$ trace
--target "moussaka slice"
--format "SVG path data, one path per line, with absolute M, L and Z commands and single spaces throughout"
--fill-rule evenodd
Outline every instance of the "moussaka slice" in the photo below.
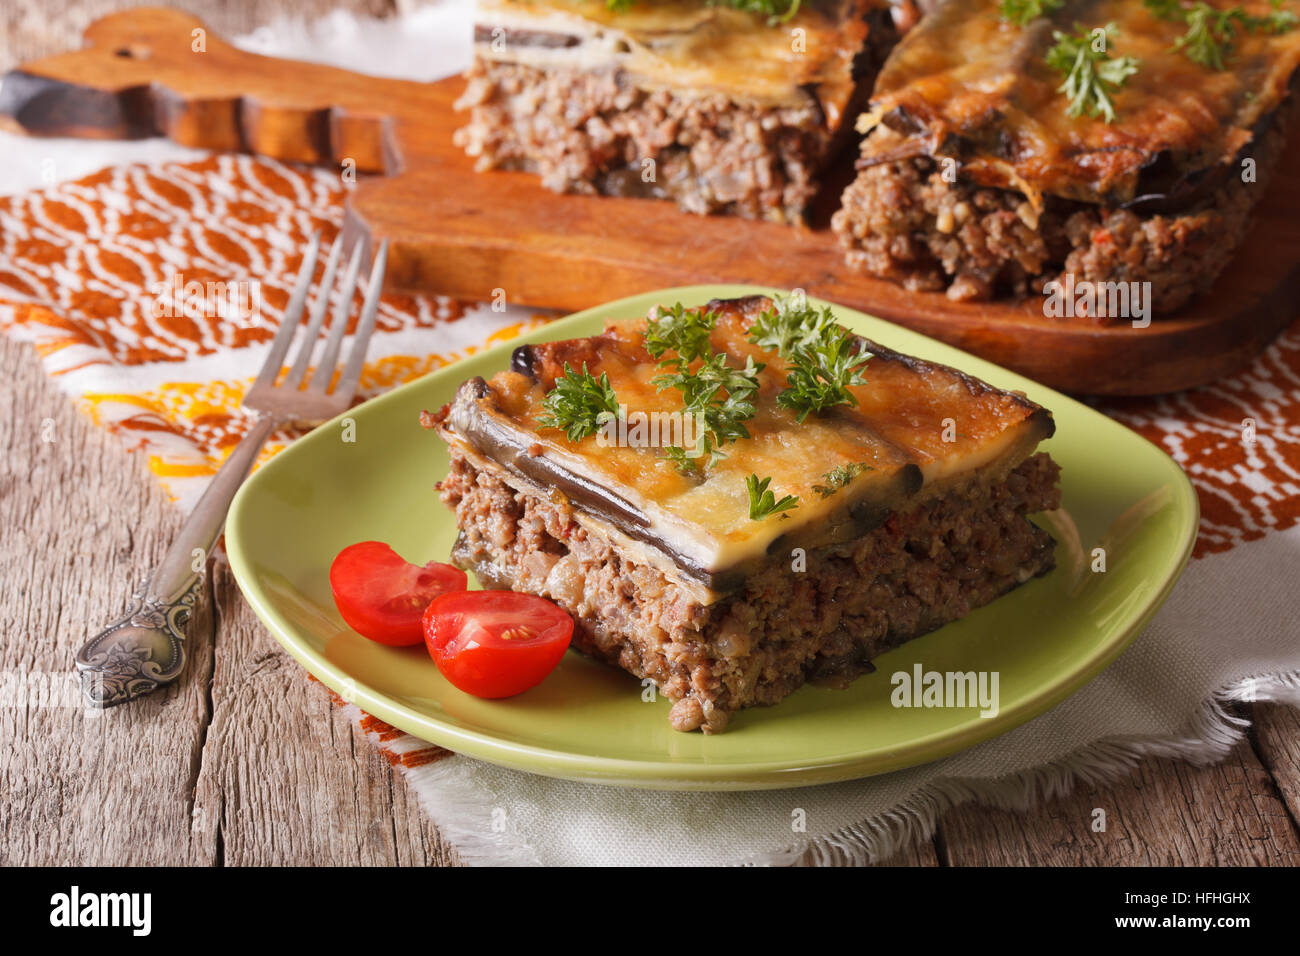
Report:
M 869 110 L 858 121 L 865 138 L 855 179 L 832 220 L 853 268 L 921 290 L 944 290 L 955 300 L 1068 293 L 1086 283 L 1107 293 L 1085 310 L 1093 320 L 1124 319 L 1177 308 L 1211 286 L 1247 232 L 1251 208 L 1265 192 L 1283 144 L 1292 82 L 1300 57 L 1295 0 L 1193 3 L 1176 0 L 1078 0 L 1033 4 L 978 0 L 949 0 L 908 33 L 881 70 Z M 1108 308 L 1112 290 L 1142 297 L 1140 307 Z
M 720 731 L 740 708 L 776 703 L 810 680 L 845 686 L 882 652 L 957 619 L 1053 567 L 1053 539 L 1027 516 L 1058 507 L 1057 466 L 1036 447 L 1054 431 L 1051 414 L 1019 394 L 1001 391 L 954 369 L 900 354 L 842 330 L 829 311 L 802 307 L 797 300 L 754 298 L 651 311 L 650 318 L 612 323 L 599 336 L 517 348 L 510 371 L 463 382 L 451 404 L 423 418 L 450 446 L 450 472 L 439 485 L 442 499 L 456 510 L 459 532 L 451 559 L 487 587 L 519 590 L 549 598 L 574 615 L 574 647 L 654 683 L 673 703 L 669 719 L 677 730 Z
M 476 12 L 474 59 L 458 108 L 470 111 L 469 124 L 456 133 L 456 142 L 477 160 L 478 169 L 520 169 L 537 173 L 548 188 L 562 192 L 671 199 L 687 211 L 796 222 L 816 191 L 818 171 L 848 134 L 878 67 L 897 35 L 889 5 L 882 0 L 814 0 L 773 6 L 775 16 L 697 0 L 480 0 Z M 916 13 L 910 2 L 897 8 L 900 23 Z

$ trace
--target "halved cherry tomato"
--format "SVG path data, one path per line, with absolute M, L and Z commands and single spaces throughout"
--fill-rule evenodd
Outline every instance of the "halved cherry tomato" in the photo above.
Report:
M 331 589 L 338 610 L 349 626 L 369 639 L 391 646 L 417 645 L 423 638 L 421 621 L 424 611 L 435 597 L 450 591 L 464 591 L 467 584 L 467 573 L 448 564 L 430 562 L 422 567 L 408 563 L 387 544 L 375 541 L 367 541 L 352 545 L 342 550 L 333 561 L 329 573 Z
M 499 698 L 516 695 L 540 683 L 558 664 L 570 642 L 574 627 L 573 617 L 547 599 L 517 592 L 488 590 L 446 593 L 430 603 L 423 620 L 426 644 L 441 673 L 458 689 L 483 698 Z

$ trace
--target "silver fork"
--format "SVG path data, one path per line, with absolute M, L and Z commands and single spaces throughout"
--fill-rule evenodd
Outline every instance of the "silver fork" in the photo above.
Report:
M 334 307 L 328 338 L 310 380 L 303 382 L 321 331 L 342 253 L 342 236 L 332 246 L 297 356 L 281 383 L 276 382 L 305 310 L 320 247 L 320 232 L 313 236 L 269 354 L 243 405 L 260 413 L 258 419 L 214 477 L 161 562 L 137 590 L 128 612 L 85 644 L 75 657 L 83 693 L 93 707 L 118 705 L 173 681 L 183 671 L 186 661 L 185 627 L 195 606 L 209 554 L 222 531 L 231 501 L 273 429 L 289 422 L 321 423 L 347 410 L 356 391 L 369 340 L 374 328 L 387 257 L 387 242 L 380 244 L 367 283 L 365 299 L 347 360 L 335 387 L 330 388 L 339 357 L 361 265 L 363 243 L 356 244 Z

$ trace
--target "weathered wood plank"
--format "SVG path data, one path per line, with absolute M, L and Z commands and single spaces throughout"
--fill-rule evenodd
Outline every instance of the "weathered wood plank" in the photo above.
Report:
M 935 846 L 932 840 L 927 840 L 909 847 L 878 865 L 889 867 L 938 867 L 942 864 L 937 855 Z
M 305 671 L 275 643 L 243 600 L 226 566 L 215 567 L 213 578 L 218 627 L 212 695 L 213 715 L 204 745 L 196 798 L 196 824 L 220 828 L 222 862 L 228 865 L 447 865 L 456 859 L 417 805 L 416 798 L 380 753 L 332 702 L 324 686 L 310 681 Z
M 138 456 L 126 454 L 116 439 L 91 425 L 45 378 L 30 347 L 2 338 L 0 350 L 0 488 L 0 579 L 6 583 L 0 598 L 0 666 L 11 694 L 0 709 L 0 864 L 138 864 L 180 861 L 211 862 L 211 856 L 189 851 L 190 810 L 211 672 L 210 617 L 197 621 L 188 678 L 161 694 L 108 712 L 84 711 L 72 670 L 73 655 L 83 641 L 124 609 L 134 585 L 162 554 L 180 520 Z M 57 686 L 57 702 L 25 701 L 12 693 L 18 687 Z
M 1274 782 L 1247 742 L 1242 742 L 1222 764 L 1204 767 L 1163 759 L 1144 760 L 1131 777 L 1104 787 L 1082 786 L 1067 797 L 1048 801 L 1028 814 L 968 805 L 948 814 L 939 826 L 944 860 L 953 866 L 988 865 L 1128 866 L 1139 865 L 1295 865 L 1300 862 L 1300 838 Z M 1093 831 L 1094 809 L 1105 810 L 1105 832 Z
M 1300 710 L 1288 705 L 1262 702 L 1249 706 L 1253 722 L 1252 737 L 1255 751 L 1272 777 L 1281 799 L 1288 809 L 1293 824 L 1300 821 Z
M 455 859 L 388 762 L 264 632 L 223 568 L 214 573 L 220 635 L 213 646 L 210 608 L 196 622 L 191 671 L 165 692 L 92 717 L 82 710 L 70 667 L 79 642 L 124 605 L 133 584 L 162 555 L 180 519 L 140 459 L 83 418 L 45 378 L 29 347 L 0 339 L 0 373 L 8 385 L 0 396 L 0 519 L 7 530 L 0 545 L 0 577 L 7 582 L 0 605 L 0 672 L 4 679 L 0 714 L 0 859 L 2 864 L 289 863 L 447 864 Z M 44 677 L 57 683 L 59 706 L 29 702 L 20 692 L 44 690 Z
M 223 568 L 216 572 L 216 612 L 221 636 L 212 642 L 211 607 L 204 608 L 190 673 L 166 692 L 94 718 L 73 707 L 0 706 L 0 864 L 282 863 L 345 863 L 445 864 L 455 861 L 395 770 L 265 634 Z M 133 584 L 161 555 L 181 520 L 141 461 L 86 421 L 45 378 L 30 348 L 0 338 L 0 371 L 7 388 L 0 397 L 0 517 L 7 531 L 0 546 L 0 572 L 7 585 L 0 599 L 0 672 L 26 686 L 31 672 L 49 672 L 71 692 L 71 657 L 86 635 L 123 606 Z M 128 0 L 19 2 L 0 10 L 0 68 L 63 49 L 85 24 L 110 10 L 132 5 Z M 201 10 L 212 26 L 230 35 L 247 31 L 271 14 L 249 0 L 222 0 Z M 332 0 L 296 0 L 278 6 L 285 13 L 317 14 L 340 5 Z M 386 0 L 351 0 L 344 6 L 380 14 L 392 8 Z

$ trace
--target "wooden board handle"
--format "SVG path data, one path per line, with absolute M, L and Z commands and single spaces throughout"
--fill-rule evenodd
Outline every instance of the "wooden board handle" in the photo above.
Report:
M 6 75 L 0 91 L 0 124 L 33 135 L 112 139 L 164 136 L 182 145 L 204 149 L 246 151 L 282 160 L 343 167 L 350 162 L 358 172 L 397 172 L 402 164 L 390 132 L 391 123 L 382 106 L 386 96 L 419 84 L 371 78 L 326 66 L 264 57 L 242 51 L 221 40 L 193 15 L 167 8 L 140 8 L 108 15 L 87 28 L 84 49 L 30 63 Z

